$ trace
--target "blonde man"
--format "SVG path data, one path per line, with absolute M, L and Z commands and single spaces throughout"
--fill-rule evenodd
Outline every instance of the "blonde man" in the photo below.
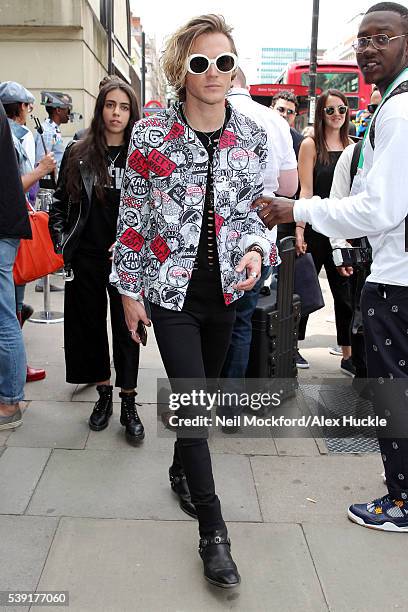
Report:
M 136 342 L 140 342 L 138 327 L 140 321 L 150 325 L 143 301 L 148 301 L 159 348 L 168 377 L 173 381 L 173 391 L 183 392 L 196 388 L 200 381 L 218 378 L 227 352 L 234 323 L 236 300 L 253 287 L 260 275 L 262 261 L 268 262 L 270 246 L 265 227 L 250 205 L 263 190 L 262 174 L 267 156 L 265 131 L 229 106 L 225 99 L 237 66 L 237 52 L 229 28 L 221 16 L 207 15 L 191 20 L 170 38 L 163 56 L 164 71 L 179 99 L 175 105 L 151 118 L 142 119 L 135 127 L 131 141 L 122 195 L 112 277 L 122 296 L 128 328 Z M 200 552 L 204 565 L 204 577 L 211 583 L 224 588 L 237 586 L 241 579 L 231 555 L 229 538 L 215 490 L 205 427 L 186 431 L 179 430 L 170 475 L 171 486 L 185 512 L 198 518 L 200 535 Z M 209 415 L 202 406 L 203 415 Z

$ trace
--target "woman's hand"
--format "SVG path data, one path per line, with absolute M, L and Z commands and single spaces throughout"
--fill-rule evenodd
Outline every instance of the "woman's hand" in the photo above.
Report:
M 52 152 L 50 152 L 43 156 L 43 157 L 39 162 L 37 167 L 42 177 L 47 175 L 54 171 L 56 168 L 56 163 L 54 155 Z
M 306 253 L 307 249 L 307 245 L 304 240 L 304 228 L 297 226 L 295 230 L 296 246 L 296 255 L 302 255 Z
M 247 274 L 247 278 L 245 281 L 241 281 L 236 284 L 234 288 L 238 290 L 248 291 L 253 288 L 260 277 L 261 272 L 262 260 L 260 253 L 256 251 L 248 251 L 241 259 L 236 269 L 237 273 L 246 270 Z
M 141 340 L 137 331 L 138 325 L 140 320 L 147 326 L 151 326 L 151 322 L 148 318 L 143 304 L 136 300 L 122 294 L 122 301 L 126 323 L 132 338 L 136 343 L 140 344 Z
M 349 277 L 353 275 L 353 267 L 349 266 L 337 266 L 337 270 L 340 275 L 341 276 L 345 277 Z

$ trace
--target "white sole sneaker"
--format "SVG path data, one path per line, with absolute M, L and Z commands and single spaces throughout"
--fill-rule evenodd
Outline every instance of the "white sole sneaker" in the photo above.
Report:
M 408 532 L 408 527 L 400 527 L 395 524 L 390 522 L 386 522 L 380 525 L 374 525 L 365 523 L 363 519 L 353 513 L 352 513 L 349 508 L 348 513 L 348 518 L 353 522 L 361 526 L 372 529 L 381 531 L 396 532 Z
M 296 367 L 299 369 L 308 369 L 310 368 L 310 364 L 309 363 L 305 364 L 301 363 L 303 364 L 296 364 Z
M 342 350 L 338 347 L 329 347 L 329 352 L 331 355 L 338 356 L 343 356 L 343 354 Z

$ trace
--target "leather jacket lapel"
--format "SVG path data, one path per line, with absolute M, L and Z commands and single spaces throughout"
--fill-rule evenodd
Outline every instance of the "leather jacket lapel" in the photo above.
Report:
M 88 199 L 89 203 L 91 203 L 92 196 L 92 192 L 95 178 L 93 173 L 90 170 L 86 163 L 81 159 L 79 163 L 80 165 L 80 173 L 84 184 Z

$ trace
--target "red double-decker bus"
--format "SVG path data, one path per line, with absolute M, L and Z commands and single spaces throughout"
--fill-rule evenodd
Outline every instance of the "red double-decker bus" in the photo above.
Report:
M 350 61 L 318 61 L 317 72 L 316 90 L 317 94 L 330 88 L 340 90 L 347 96 L 353 117 L 358 110 L 367 108 L 370 98 L 372 86 L 366 84 L 356 62 Z M 298 118 L 301 124 L 307 109 L 307 94 L 309 83 L 309 61 L 303 61 L 290 63 L 275 84 L 265 85 L 252 85 L 250 89 L 251 96 L 256 100 L 269 106 L 272 98 L 279 90 L 286 89 L 292 91 L 297 95 L 300 106 Z

